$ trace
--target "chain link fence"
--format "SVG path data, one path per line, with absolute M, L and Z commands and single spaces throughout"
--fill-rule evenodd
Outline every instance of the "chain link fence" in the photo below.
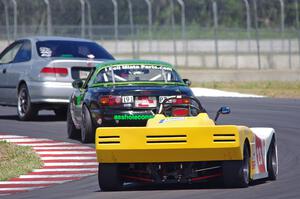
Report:
M 153 7 L 159 2 L 155 0 L 100 0 L 106 3 L 99 7 L 97 2 L 92 0 L 70 0 L 66 1 L 56 0 L 33 1 L 23 0 L 0 0 L 0 8 L 1 12 L 0 25 L 0 49 L 16 38 L 37 35 L 50 35 L 88 38 L 99 42 L 117 58 L 124 59 L 132 58 L 143 59 L 157 59 L 170 62 L 179 67 L 194 68 L 235 69 L 283 69 L 296 70 L 300 69 L 300 40 L 299 27 L 298 0 L 275 0 L 271 2 L 276 5 L 272 7 L 275 18 L 270 22 L 262 20 L 263 9 L 272 9 L 267 7 L 257 7 L 257 0 L 233 0 L 229 1 L 207 0 L 200 1 L 188 0 L 168 0 L 160 1 L 164 7 L 164 11 L 158 12 Z M 230 16 L 233 24 L 235 16 L 231 16 L 235 11 L 230 11 L 230 3 L 239 3 L 238 10 L 244 9 L 240 14 L 244 18 L 237 21 L 235 25 L 226 25 L 226 16 Z M 69 2 L 74 4 L 71 17 L 69 13 L 64 22 L 64 14 L 68 13 Z M 195 13 L 195 9 L 199 9 L 200 14 L 195 17 L 198 21 L 193 20 L 191 13 Z M 260 24 L 274 23 L 267 28 Z M 38 17 L 36 13 L 40 13 L 40 20 L 31 19 Z M 165 22 L 161 23 L 161 15 L 165 17 Z M 67 19 L 77 19 L 68 24 Z M 98 16 L 104 11 L 109 14 Z M 112 24 L 105 24 L 105 20 Z M 201 11 L 204 5 L 205 11 Z M 259 6 L 265 5 L 260 2 Z M 60 15 L 59 19 L 54 17 Z M 194 7 L 198 5 L 202 7 Z

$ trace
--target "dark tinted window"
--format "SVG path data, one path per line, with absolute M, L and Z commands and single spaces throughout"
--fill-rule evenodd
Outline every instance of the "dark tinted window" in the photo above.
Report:
M 19 62 L 23 62 L 30 61 L 31 57 L 31 42 L 29 41 L 24 41 L 22 46 L 18 52 L 13 62 L 15 63 Z
M 50 40 L 48 41 L 38 41 L 37 44 L 37 51 L 40 57 L 66 57 L 85 58 L 106 59 L 114 59 L 105 49 L 96 43 L 91 42 L 71 41 Z

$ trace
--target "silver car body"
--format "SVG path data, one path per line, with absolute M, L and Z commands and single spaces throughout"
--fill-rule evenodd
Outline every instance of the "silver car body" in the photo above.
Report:
M 9 53 L 2 59 L 5 59 L 4 61 L 0 59 L 0 105 L 10 105 L 14 106 L 17 105 L 17 97 L 18 89 L 21 84 L 26 84 L 32 103 L 44 104 L 68 104 L 70 96 L 74 90 L 71 83 L 75 80 L 73 73 L 75 72 L 80 73 L 80 69 L 90 68 L 106 60 L 100 60 L 89 58 L 76 58 L 72 57 L 70 58 L 62 57 L 64 58 L 50 57 L 41 57 L 38 52 L 36 45 L 37 41 L 48 41 L 48 40 L 93 42 L 93 41 L 83 39 L 60 37 L 32 37 L 28 38 L 23 38 L 16 41 L 7 48 L 11 48 Z M 27 46 L 30 42 L 31 54 L 31 58 L 24 59 L 19 61 L 12 61 L 6 64 L 5 61 L 17 55 L 20 46 L 24 45 L 25 41 Z M 60 75 L 46 75 L 40 72 L 45 68 L 51 68 L 62 67 L 67 71 L 67 75 L 60 76 Z

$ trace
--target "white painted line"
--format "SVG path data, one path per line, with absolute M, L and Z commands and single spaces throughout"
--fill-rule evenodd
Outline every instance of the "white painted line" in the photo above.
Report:
M 52 141 L 48 139 L 34 139 L 26 138 L 24 139 L 3 139 L 6 140 L 8 142 L 37 142 L 48 141 Z
M 236 92 L 230 92 L 213 89 L 203 88 L 191 88 L 195 96 L 199 97 L 203 96 L 204 97 L 244 97 L 257 98 L 261 98 L 265 96 L 254 95 L 252 94 L 244 94 Z
M 0 182 L 0 186 L 2 184 L 6 185 L 13 184 L 33 184 L 31 185 L 40 184 L 59 184 L 71 181 L 72 180 L 64 180 L 62 181 L 6 181 Z
M 49 146 L 64 145 L 74 145 L 73 143 L 69 143 L 63 142 L 59 143 L 59 142 L 57 143 L 33 143 L 29 144 L 31 143 L 26 144 L 28 143 L 24 144 L 26 143 L 22 144 L 18 144 L 18 145 L 23 146 Z
M 40 157 L 41 160 L 96 160 L 96 157 Z
M 30 190 L 39 189 L 47 186 L 38 186 L 36 187 L 25 187 L 11 188 L 0 188 L 0 191 L 23 191 Z
M 95 149 L 88 147 L 83 146 L 79 146 L 63 147 L 44 147 L 36 146 L 38 147 L 33 147 L 33 149 L 38 150 L 65 150 L 76 149 L 80 150 L 81 149 L 86 149 L 95 150 Z
M 56 172 L 71 171 L 98 171 L 98 168 L 69 168 L 57 169 L 53 168 L 55 169 L 36 169 L 32 171 L 35 172 Z
M 62 178 L 75 177 L 73 178 L 78 177 L 82 177 L 91 175 L 95 175 L 92 173 L 88 173 L 84 174 L 67 174 L 51 175 L 22 175 L 18 178 L 24 178 L 22 179 L 29 178 Z
M 96 154 L 95 151 L 46 151 L 48 152 L 40 151 L 42 152 L 37 152 L 37 154 L 44 155 L 52 155 L 67 154 Z
M 71 162 L 67 163 L 44 163 L 44 166 L 88 166 L 86 165 L 92 166 L 100 164 L 97 162 L 88 162 L 84 163 L 76 162 Z
M 4 139 L 17 138 L 27 138 L 27 136 L 23 136 L 13 135 L 0 135 L 0 139 Z

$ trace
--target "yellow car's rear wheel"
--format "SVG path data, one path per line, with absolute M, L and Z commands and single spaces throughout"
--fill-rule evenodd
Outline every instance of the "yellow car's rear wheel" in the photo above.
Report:
M 123 182 L 120 176 L 120 172 L 119 169 L 118 164 L 109 164 L 111 163 L 101 164 L 100 162 L 98 172 L 98 178 L 99 186 L 102 191 L 116 191 L 121 189 L 123 185 Z
M 223 164 L 223 182 L 225 186 L 225 187 L 234 188 L 241 188 L 248 187 L 250 178 L 250 153 L 249 149 L 247 145 L 244 145 L 244 149 L 243 154 L 244 157 L 243 160 L 237 161 L 224 161 Z

